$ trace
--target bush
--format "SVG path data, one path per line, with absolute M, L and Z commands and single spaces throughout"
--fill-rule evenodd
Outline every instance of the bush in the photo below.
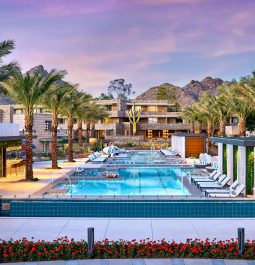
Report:
M 20 240 L 0 241 L 0 256 L 4 262 L 23 261 L 57 260 L 96 258 L 174 258 L 219 258 L 223 259 L 227 258 L 232 259 L 242 258 L 251 259 L 255 259 L 255 241 L 246 241 L 245 246 L 245 252 L 244 256 L 238 256 L 238 242 L 234 239 L 223 241 L 209 241 L 209 239 L 204 240 L 194 239 L 196 240 L 189 239 L 184 243 L 168 242 L 164 240 L 158 241 L 141 240 L 139 241 L 134 240 L 130 241 L 121 240 L 117 241 L 111 241 L 107 240 L 101 241 L 95 243 L 93 255 L 88 254 L 86 241 L 74 241 L 73 239 L 69 240 L 65 237 L 49 242 L 41 240 L 36 242 L 30 241 L 25 238 Z

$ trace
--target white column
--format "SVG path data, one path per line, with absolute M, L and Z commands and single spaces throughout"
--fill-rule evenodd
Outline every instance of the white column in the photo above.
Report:
M 238 146 L 238 151 L 237 168 L 237 178 L 240 183 L 246 185 L 246 147 L 244 146 Z M 244 192 L 244 195 L 246 195 L 246 189 Z
M 229 144 L 226 145 L 227 153 L 227 176 L 231 178 L 231 183 L 233 183 L 233 175 L 234 171 L 233 162 L 233 145 Z
M 219 172 L 221 172 L 222 174 L 223 170 L 223 162 L 224 158 L 223 153 L 223 143 L 218 143 L 218 158 L 219 168 Z

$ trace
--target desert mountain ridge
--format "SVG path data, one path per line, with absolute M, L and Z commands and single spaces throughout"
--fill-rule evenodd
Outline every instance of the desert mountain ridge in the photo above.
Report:
M 214 78 L 207 76 L 209 77 L 207 77 L 200 81 L 194 80 L 192 80 L 187 84 L 183 87 L 176 86 L 172 84 L 166 83 L 156 86 L 150 88 L 143 93 L 136 97 L 136 100 L 157 100 L 158 98 L 158 93 L 159 89 L 163 87 L 164 88 L 168 91 L 173 94 L 174 93 L 176 97 L 177 102 L 181 105 L 189 105 L 193 102 L 198 100 L 200 96 L 203 92 L 208 92 L 213 95 L 217 95 L 217 87 L 222 85 L 225 83 L 231 83 L 218 78 Z

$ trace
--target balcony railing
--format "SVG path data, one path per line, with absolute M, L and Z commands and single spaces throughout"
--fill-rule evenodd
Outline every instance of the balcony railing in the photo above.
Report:
M 190 124 L 176 123 L 172 123 L 168 124 L 164 123 L 160 124 L 146 124 L 138 123 L 137 128 L 139 130 L 189 130 L 190 128 Z

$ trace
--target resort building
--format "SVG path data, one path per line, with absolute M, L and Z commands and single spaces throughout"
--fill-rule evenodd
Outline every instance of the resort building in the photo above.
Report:
M 153 139 L 168 139 L 171 137 L 171 133 L 182 132 L 188 132 L 191 126 L 180 119 L 175 106 L 164 100 L 145 101 L 137 100 L 135 103 L 135 108 L 140 111 L 140 119 L 137 125 L 137 131 L 136 138 L 142 140 Z M 130 100 L 98 100 L 96 103 L 105 107 L 108 113 L 108 117 L 88 126 L 87 124 L 83 124 L 83 130 L 85 131 L 89 128 L 95 130 L 96 137 L 110 140 L 120 136 L 130 137 L 132 134 L 132 125 L 129 120 L 128 115 L 128 110 L 130 110 L 134 102 Z M 35 149 L 34 151 L 38 153 L 48 153 L 51 149 L 51 113 L 42 107 L 38 106 L 34 111 L 33 142 Z M 0 105 L 0 123 L 15 123 L 19 125 L 19 129 L 20 135 L 24 135 L 24 111 L 21 105 Z M 66 143 L 67 133 L 67 119 L 64 117 L 59 117 L 59 130 L 58 134 L 59 142 Z M 74 127 L 74 136 L 76 135 L 77 125 L 75 122 Z
M 157 138 L 167 139 L 171 137 L 170 133 L 183 132 L 188 132 L 190 128 L 190 124 L 185 123 L 182 119 L 180 119 L 175 105 L 171 104 L 166 100 L 153 100 L 149 101 L 141 100 L 135 100 L 135 109 L 140 111 L 140 119 L 137 125 L 137 137 L 146 140 L 146 139 Z M 128 115 L 128 111 L 133 107 L 133 101 L 127 100 L 100 100 L 96 103 L 102 105 L 107 109 L 109 116 L 95 124 L 95 128 L 98 137 L 108 139 L 120 136 L 124 136 L 128 137 L 132 135 L 132 125 L 129 120 Z
M 49 153 L 51 150 L 51 123 L 52 125 L 51 117 L 51 113 L 42 107 L 38 106 L 34 111 L 33 132 L 33 138 L 34 152 L 39 153 Z M 24 137 L 25 127 L 25 116 L 23 108 L 21 105 L 0 105 L 0 123 L 14 123 L 18 125 L 18 130 L 20 135 Z M 61 142 L 61 141 L 66 142 L 67 136 L 67 123 L 66 118 L 59 118 L 59 124 L 58 141 Z M 74 129 L 78 128 L 75 124 Z M 23 145 L 25 144 L 23 141 Z

